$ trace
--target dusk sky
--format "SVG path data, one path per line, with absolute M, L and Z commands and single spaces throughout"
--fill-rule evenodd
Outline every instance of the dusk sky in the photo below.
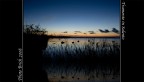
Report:
M 58 35 L 62 35 L 81 36 L 119 36 L 120 26 L 120 0 L 24 0 L 24 24 L 33 24 L 37 25 L 39 24 L 42 28 L 46 28 L 46 31 L 47 29 L 49 35 L 53 34 Z

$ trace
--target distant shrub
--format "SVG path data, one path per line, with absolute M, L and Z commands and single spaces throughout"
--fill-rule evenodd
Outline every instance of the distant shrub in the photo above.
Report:
M 30 34 L 41 35 L 45 35 L 47 32 L 45 29 L 40 27 L 40 25 L 37 25 L 32 24 L 28 25 L 24 25 L 24 33 L 26 34 Z

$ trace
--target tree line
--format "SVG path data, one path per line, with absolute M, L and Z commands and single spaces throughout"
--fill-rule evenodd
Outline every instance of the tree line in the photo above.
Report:
M 46 29 L 40 27 L 40 25 L 37 25 L 32 24 L 28 25 L 24 25 L 24 32 L 25 34 L 29 34 L 42 35 L 46 35 L 47 32 Z

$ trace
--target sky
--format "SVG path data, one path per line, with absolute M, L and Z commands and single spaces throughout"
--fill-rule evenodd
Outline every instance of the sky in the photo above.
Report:
M 48 35 L 52 35 L 73 36 L 119 36 L 120 24 L 120 0 L 24 0 L 24 24 L 26 25 L 31 24 L 40 25 L 40 27 L 44 28 L 48 31 Z

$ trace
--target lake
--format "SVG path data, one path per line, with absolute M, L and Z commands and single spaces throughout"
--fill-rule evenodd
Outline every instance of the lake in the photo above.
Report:
M 43 54 L 44 60 L 43 69 L 46 70 L 48 76 L 48 80 L 51 82 L 89 82 L 93 81 L 100 82 L 120 82 L 120 38 L 50 38 L 48 41 L 47 47 L 44 51 Z

